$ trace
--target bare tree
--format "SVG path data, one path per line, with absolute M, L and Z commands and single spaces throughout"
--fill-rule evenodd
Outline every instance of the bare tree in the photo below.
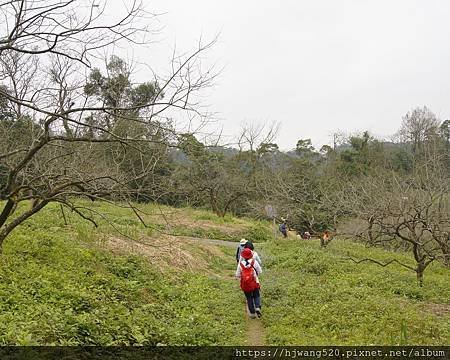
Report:
M 239 134 L 237 142 L 238 147 L 241 152 L 247 151 L 251 152 L 255 152 L 264 147 L 264 145 L 273 143 L 279 133 L 280 125 L 279 123 L 272 123 L 267 126 L 266 124 L 250 123 L 244 123 L 241 128 L 240 134 Z
M 131 93 L 122 101 L 112 102 L 94 92 L 86 91 L 90 79 L 85 77 L 84 70 L 98 58 L 99 50 L 121 43 L 138 44 L 145 42 L 149 31 L 147 25 L 139 26 L 139 20 L 148 15 L 137 1 L 130 1 L 122 16 L 107 14 L 107 2 L 100 2 L 98 6 L 87 0 L 55 0 L 27 1 L 11 0 L 0 4 L 0 14 L 4 20 L 0 26 L 0 102 L 1 106 L 0 131 L 0 166 L 4 180 L 0 192 L 6 201 L 0 213 L 0 246 L 14 228 L 52 202 L 58 202 L 96 225 L 94 209 L 82 208 L 73 201 L 74 197 L 129 201 L 132 183 L 135 192 L 142 180 L 151 174 L 159 160 L 157 152 L 151 152 L 158 146 L 167 147 L 176 142 L 177 133 L 168 119 L 181 112 L 204 118 L 196 93 L 210 85 L 215 75 L 210 71 L 201 71 L 200 55 L 214 43 L 201 44 L 190 54 L 171 58 L 171 71 L 167 76 L 156 77 L 149 83 L 129 87 Z M 31 207 L 17 214 L 13 211 L 22 201 L 31 201 Z M 133 151 L 135 161 L 130 166 L 130 155 Z M 109 119 L 109 124 L 102 120 Z
M 435 138 L 439 127 L 439 122 L 434 113 L 428 108 L 425 106 L 422 108 L 418 107 L 407 113 L 403 118 L 402 124 L 399 133 L 403 141 L 411 144 L 413 153 L 414 155 L 418 155 L 425 143 Z
M 219 146 L 209 147 L 199 141 L 190 133 L 180 138 L 180 148 L 188 159 L 179 165 L 173 177 L 175 183 L 173 187 L 173 193 L 184 194 L 190 204 L 209 206 L 213 212 L 222 217 L 226 215 L 228 211 L 234 211 L 245 202 L 249 192 L 248 183 L 248 179 L 242 170 L 238 161 L 236 151 L 231 151 L 231 153 L 227 153 L 225 148 Z
M 340 206 L 345 207 L 350 215 L 361 221 L 361 226 L 352 235 L 358 237 L 373 246 L 380 246 L 390 249 L 400 249 L 410 251 L 414 258 L 415 266 L 395 261 L 403 266 L 416 272 L 418 281 L 422 285 L 424 271 L 433 261 L 440 260 L 448 265 L 450 245 L 450 215 L 449 180 L 439 170 L 431 167 L 413 175 L 401 177 L 392 172 L 389 177 L 384 175 L 377 178 L 373 177 L 362 179 L 358 179 L 357 183 L 347 184 L 345 192 L 341 197 Z M 373 259 L 364 259 L 357 262 L 368 261 L 377 262 Z

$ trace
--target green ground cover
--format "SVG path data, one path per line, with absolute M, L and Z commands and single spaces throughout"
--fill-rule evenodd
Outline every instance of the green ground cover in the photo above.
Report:
M 368 263 L 356 265 L 345 258 L 349 256 L 358 259 L 369 257 L 384 261 L 394 258 L 412 264 L 409 254 L 393 253 L 366 247 L 353 242 L 335 239 L 323 250 L 317 240 L 271 239 L 271 229 L 267 223 L 230 217 L 220 218 L 203 210 L 162 208 L 152 204 L 145 205 L 143 217 L 150 226 L 146 227 L 128 210 L 97 202 L 91 204 L 80 202 L 81 206 L 93 206 L 94 210 L 108 215 L 109 223 L 97 215 L 98 228 L 66 211 L 68 226 L 64 224 L 60 208 L 53 204 L 23 224 L 5 241 L 0 259 L 0 345 L 67 345 L 90 344 L 112 345 L 133 344 L 177 344 L 240 345 L 245 344 L 248 323 L 243 316 L 243 296 L 233 276 L 235 268 L 234 255 L 235 248 L 210 245 L 206 248 L 199 242 L 185 243 L 190 256 L 202 266 L 184 270 L 169 264 L 165 266 L 138 252 L 114 251 L 106 245 L 109 237 L 133 236 L 138 243 L 156 241 L 166 232 L 187 228 L 184 235 L 238 241 L 243 235 L 257 242 L 256 250 L 263 256 L 264 273 L 261 277 L 263 304 L 263 334 L 267 345 L 448 345 L 450 341 L 450 271 L 435 263 L 426 271 L 424 287 L 418 287 L 414 273 L 395 264 L 384 268 Z M 170 226 L 158 215 L 163 210 Z M 174 251 L 172 245 L 160 251 Z
M 141 256 L 114 254 L 98 245 L 98 239 L 106 232 L 112 231 L 105 223 L 95 230 L 89 224 L 71 215 L 69 227 L 64 225 L 57 206 L 51 206 L 18 228 L 4 244 L 3 253 L 0 257 L 0 345 L 64 345 L 93 344 L 103 345 L 134 344 L 152 345 L 159 344 L 236 344 L 245 330 L 241 304 L 242 300 L 236 283 L 219 276 L 210 276 L 220 267 L 234 267 L 233 257 L 225 264 L 212 257 L 204 257 L 211 272 L 200 271 L 163 271 Z M 120 217 L 122 210 L 110 207 L 109 209 L 116 226 L 139 226 L 133 218 Z M 229 307 L 234 303 L 239 303 L 237 307 Z
M 285 241 L 279 240 L 264 247 L 266 258 L 266 275 L 262 279 L 264 286 L 265 313 L 264 320 L 267 342 L 276 345 L 414 345 L 424 344 L 445 345 L 450 344 L 450 281 L 449 271 L 436 263 L 425 273 L 425 283 L 422 288 L 418 286 L 414 273 L 396 265 L 383 268 L 375 264 L 366 263 L 357 265 L 344 258 L 349 255 L 358 259 L 369 257 L 381 260 L 396 258 L 405 262 L 413 263 L 407 254 L 396 254 L 363 246 L 349 241 L 335 240 L 325 249 L 320 248 L 318 241 L 292 240 Z

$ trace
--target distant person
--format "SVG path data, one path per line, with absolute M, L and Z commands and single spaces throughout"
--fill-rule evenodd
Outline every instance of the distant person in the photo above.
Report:
M 244 247 L 247 242 L 247 240 L 245 239 L 241 239 L 236 251 L 236 262 L 239 263 L 241 253 L 244 248 Z
M 307 231 L 305 231 L 303 237 L 305 239 L 310 239 L 311 237 L 310 233 Z
M 258 262 L 253 257 L 253 252 L 249 248 L 245 248 L 241 253 L 241 259 L 238 264 L 235 276 L 240 279 L 240 286 L 246 297 L 247 304 L 250 315 L 250 318 L 262 317 L 261 308 L 260 285 L 258 276 L 263 272 Z
M 279 229 L 282 234 L 284 238 L 287 238 L 287 228 L 286 219 L 282 219 L 282 224 L 280 224 Z
M 321 239 L 321 246 L 324 247 L 327 245 L 330 240 L 330 236 L 331 237 L 329 232 L 327 231 L 325 231 L 322 236 Z
M 249 248 L 253 253 L 253 259 L 255 259 L 261 267 L 262 263 L 260 257 L 256 251 L 254 251 L 254 246 L 253 244 L 249 239 L 244 246 L 244 248 Z

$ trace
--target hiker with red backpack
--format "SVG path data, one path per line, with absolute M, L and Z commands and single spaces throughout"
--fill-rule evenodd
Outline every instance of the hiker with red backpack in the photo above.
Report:
M 240 278 L 240 286 L 246 297 L 249 312 L 251 318 L 261 317 L 261 311 L 260 285 L 258 276 L 263 272 L 259 264 L 253 257 L 253 251 L 245 247 L 241 253 L 241 258 L 238 264 L 235 277 Z

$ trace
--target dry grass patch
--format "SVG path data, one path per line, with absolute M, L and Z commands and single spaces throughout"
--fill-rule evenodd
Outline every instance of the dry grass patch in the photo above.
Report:
M 191 271 L 204 269 L 205 265 L 189 251 L 184 249 L 183 242 L 172 236 L 165 235 L 158 238 L 145 238 L 138 241 L 112 236 L 108 236 L 102 244 L 114 253 L 119 254 L 132 254 L 142 256 L 149 260 L 152 264 L 156 265 L 163 271 L 170 268 L 185 271 Z
M 450 318 L 450 304 L 440 304 L 432 303 L 428 303 L 424 305 L 425 310 L 434 314 L 438 316 L 442 316 L 444 317 L 449 316 Z
M 207 258 L 214 257 L 224 258 L 224 253 L 213 244 L 200 244 L 196 241 L 188 238 L 168 235 L 162 235 L 157 238 L 152 238 L 148 237 L 135 240 L 113 236 L 108 236 L 101 242 L 103 246 L 115 254 L 131 254 L 143 256 L 147 259 L 154 265 L 158 266 L 162 271 L 171 269 L 175 269 L 179 271 L 208 271 L 208 263 Z

